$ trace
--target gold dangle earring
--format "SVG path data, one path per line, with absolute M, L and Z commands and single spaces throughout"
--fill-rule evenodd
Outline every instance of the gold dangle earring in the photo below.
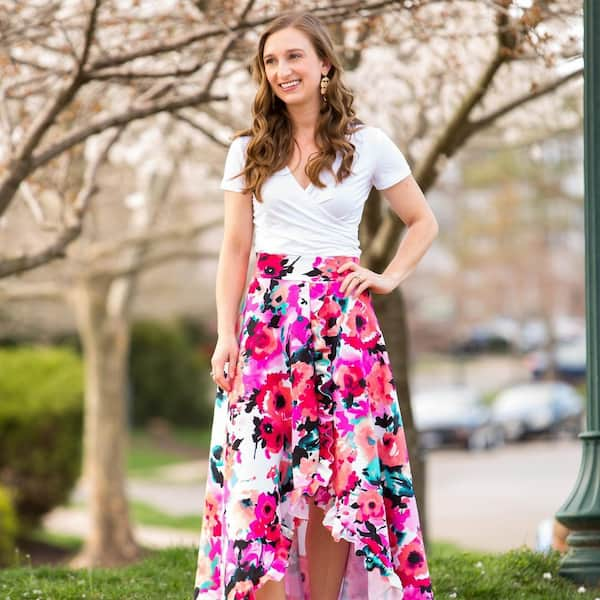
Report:
M 330 80 L 328 79 L 330 78 L 325 75 L 321 77 L 320 86 L 320 90 L 322 98 L 324 102 L 327 102 L 326 91 Z

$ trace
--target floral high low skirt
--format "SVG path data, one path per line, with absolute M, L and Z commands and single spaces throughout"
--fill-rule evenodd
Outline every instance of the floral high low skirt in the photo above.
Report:
M 351 542 L 339 600 L 432 600 L 433 595 L 413 487 L 403 425 L 385 343 L 372 306 L 370 291 L 344 297 L 339 286 L 349 271 L 337 272 L 342 263 L 359 258 L 339 256 L 316 257 L 258 253 L 255 271 L 243 303 L 238 325 L 240 349 L 231 393 L 217 388 L 211 447 L 193 599 L 254 600 L 257 589 L 269 579 L 285 580 L 287 600 L 309 600 L 305 536 L 310 496 L 324 511 L 323 523 L 337 542 L 341 538 Z

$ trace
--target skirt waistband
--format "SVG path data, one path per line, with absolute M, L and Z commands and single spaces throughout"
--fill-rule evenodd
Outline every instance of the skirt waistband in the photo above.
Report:
M 325 256 L 278 254 L 263 252 L 256 252 L 256 258 L 255 277 L 280 279 L 282 278 L 302 280 L 316 280 L 331 281 L 341 279 L 347 275 L 348 270 L 338 274 L 337 269 L 347 262 L 359 263 L 359 257 L 338 255 L 334 256 Z

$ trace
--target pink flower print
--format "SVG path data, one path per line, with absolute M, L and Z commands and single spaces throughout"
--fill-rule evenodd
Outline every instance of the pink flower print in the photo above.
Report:
M 394 390 L 393 383 L 393 378 L 391 370 L 389 366 L 378 361 L 372 367 L 366 378 L 367 388 L 374 404 L 384 403 L 387 407 L 392 403 Z
M 276 309 L 283 305 L 287 302 L 289 291 L 289 286 L 281 284 L 271 291 L 271 303 L 272 307 Z
M 342 339 L 351 346 L 361 351 L 370 350 L 374 349 L 380 341 L 381 335 L 377 327 L 377 320 L 373 312 L 372 308 L 368 307 L 359 297 L 353 304 L 347 315 Z
M 261 493 L 259 496 L 255 506 L 255 515 L 256 519 L 250 525 L 251 532 L 257 537 L 266 539 L 268 541 L 277 541 L 279 534 L 277 525 L 278 521 L 276 511 L 277 503 L 274 495 L 267 493 Z
M 378 454 L 384 466 L 394 467 L 406 464 L 408 461 L 408 451 L 406 446 L 404 437 L 400 434 L 394 434 L 386 431 L 378 442 Z
M 251 353 L 252 357 L 256 360 L 265 360 L 272 356 L 274 352 L 280 350 L 280 341 L 277 333 L 279 331 L 262 322 L 253 321 L 248 327 L 250 333 L 247 340 L 246 345 L 247 351 Z
M 267 524 L 272 522 L 276 515 L 276 510 L 277 504 L 275 496 L 273 494 L 265 493 L 261 493 L 258 497 L 255 507 L 255 514 L 258 520 Z
M 248 596 L 252 591 L 254 587 L 252 581 L 240 581 L 236 583 L 234 589 L 230 593 L 227 600 L 247 600 Z
M 360 494 L 358 498 L 358 502 L 360 506 L 360 514 L 362 521 L 377 519 L 381 519 L 384 516 L 385 510 L 383 497 L 375 490 L 368 490 Z
M 220 504 L 213 496 L 213 495 L 209 493 L 205 496 L 204 517 L 204 526 L 209 527 L 214 535 L 217 536 L 221 536 L 221 524 L 218 511 Z
M 340 389 L 343 398 L 351 397 L 355 398 L 361 395 L 364 391 L 366 382 L 363 377 L 363 371 L 360 364 L 345 363 L 347 364 L 340 364 L 335 372 L 333 377 L 334 381 Z
M 333 337 L 339 334 L 340 324 L 342 314 L 340 305 L 334 300 L 332 296 L 326 296 L 322 304 L 317 313 L 321 321 L 324 325 L 321 331 L 321 335 L 325 337 Z
M 360 452 L 365 458 L 368 463 L 376 457 L 377 445 L 373 426 L 370 419 L 364 419 L 355 427 L 355 442 Z
M 302 457 L 300 460 L 299 468 L 299 472 L 305 476 L 305 477 L 309 478 L 315 473 L 316 469 L 316 461 L 314 458 L 310 458 Z
M 299 392 L 303 391 L 308 387 L 314 372 L 314 368 L 310 363 L 299 361 L 293 364 L 291 377 L 294 388 Z

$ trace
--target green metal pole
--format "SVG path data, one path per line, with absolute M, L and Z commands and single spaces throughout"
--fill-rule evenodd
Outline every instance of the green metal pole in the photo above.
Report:
M 600 349 L 600 13 L 600 3 L 596 0 L 584 0 L 584 174 L 585 250 L 586 319 L 587 360 L 586 377 L 587 398 L 586 431 L 579 435 L 583 445 L 580 469 L 573 491 L 555 516 L 558 520 L 571 530 L 566 541 L 570 548 L 560 564 L 559 574 L 573 581 L 592 587 L 600 586 Z

